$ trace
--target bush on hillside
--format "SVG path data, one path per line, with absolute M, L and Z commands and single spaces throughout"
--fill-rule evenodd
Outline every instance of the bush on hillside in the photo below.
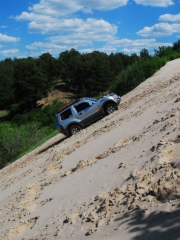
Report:
M 56 119 L 55 115 L 57 111 L 64 104 L 56 101 L 53 105 L 49 105 L 42 109 L 35 109 L 27 113 L 21 114 L 16 114 L 11 122 L 7 121 L 0 123 L 0 169 L 4 167 L 4 166 L 18 158 L 19 155 L 28 150 L 34 145 L 38 143 L 43 138 L 52 133 L 55 128 Z
M 111 87 L 111 91 L 116 93 L 122 96 L 123 95 L 134 89 L 136 87 L 141 83 L 151 76 L 159 69 L 163 66 L 164 66 L 167 61 L 168 60 L 164 57 L 165 58 L 150 58 L 137 60 L 135 63 L 130 66 L 125 70 L 123 70 L 113 83 Z
M 9 163 L 15 160 L 21 153 L 26 151 L 35 144 L 42 138 L 52 132 L 52 129 L 48 127 L 39 127 L 39 124 L 34 122 L 25 124 L 19 126 L 16 124 L 8 122 L 4 122 L 0 123 L 0 169 L 2 168 Z

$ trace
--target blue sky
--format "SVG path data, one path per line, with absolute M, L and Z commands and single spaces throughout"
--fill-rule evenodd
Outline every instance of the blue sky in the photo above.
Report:
M 74 48 L 82 53 L 88 53 L 95 50 L 108 53 L 106 54 L 121 52 L 128 54 L 138 53 L 145 47 L 150 53 L 154 54 L 154 49 L 158 49 L 159 46 L 170 46 L 175 42 L 180 39 L 180 0 L 29 0 L 0 0 L 0 61 L 9 58 L 25 58 L 29 56 L 36 57 L 48 52 L 54 57 L 58 57 L 61 52 Z

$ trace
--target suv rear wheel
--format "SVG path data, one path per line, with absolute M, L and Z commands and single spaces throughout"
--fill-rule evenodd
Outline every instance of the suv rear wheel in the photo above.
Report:
M 110 103 L 105 106 L 105 111 L 106 115 L 108 115 L 112 113 L 118 109 L 117 105 L 113 103 Z
M 79 132 L 82 128 L 78 125 L 76 124 L 72 124 L 74 125 L 70 126 L 69 130 L 69 134 L 70 136 L 75 134 Z

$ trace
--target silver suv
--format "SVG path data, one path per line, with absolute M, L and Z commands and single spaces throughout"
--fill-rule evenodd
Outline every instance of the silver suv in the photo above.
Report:
M 98 100 L 93 98 L 84 97 L 75 101 L 72 102 L 66 105 L 58 111 L 58 114 L 56 114 L 57 120 L 56 127 L 60 133 L 62 133 L 67 136 L 70 136 L 75 134 L 81 130 L 83 128 L 84 128 L 103 116 L 108 115 L 112 113 L 118 109 L 118 106 L 121 100 L 120 96 L 117 95 L 113 93 L 112 93 L 105 96 Z

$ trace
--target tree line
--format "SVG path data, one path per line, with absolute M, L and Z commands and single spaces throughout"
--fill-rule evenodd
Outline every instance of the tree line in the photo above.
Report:
M 129 56 L 122 53 L 110 54 L 109 56 L 105 53 L 95 51 L 88 54 L 81 54 L 73 48 L 69 51 L 65 51 L 60 54 L 58 59 L 55 58 L 48 53 L 43 54 L 37 58 L 30 57 L 21 59 L 7 59 L 0 62 L 0 109 L 10 109 L 14 112 L 18 111 L 28 111 L 36 107 L 37 101 L 47 95 L 49 91 L 51 91 L 59 80 L 63 82 L 69 90 L 73 91 L 78 95 L 82 95 L 86 94 L 91 95 L 102 93 L 108 89 L 113 79 L 124 69 L 131 64 L 138 58 L 136 54 Z
M 64 104 L 59 102 L 55 102 L 51 105 L 44 108 L 37 107 L 37 101 L 46 96 L 52 90 L 56 87 L 57 83 L 62 82 L 69 91 L 73 91 L 77 97 L 86 96 L 92 96 L 94 97 L 107 92 L 114 92 L 122 96 L 133 89 L 142 82 L 152 75 L 167 62 L 180 57 L 180 39 L 171 46 L 163 46 L 154 51 L 154 55 L 150 55 L 147 49 L 142 49 L 139 55 L 135 54 L 129 55 L 122 53 L 115 53 L 107 54 L 96 50 L 91 53 L 81 54 L 77 50 L 73 49 L 61 53 L 58 58 L 54 58 L 51 54 L 45 53 L 37 58 L 30 57 L 19 59 L 6 59 L 0 62 L 0 110 L 9 110 L 9 115 L 4 118 L 0 118 L 0 168 L 4 167 L 7 163 L 13 161 L 23 152 L 28 150 L 30 146 L 38 142 L 41 138 L 45 137 L 53 132 L 56 119 L 55 117 L 56 111 Z
M 123 53 L 112 53 L 109 55 L 105 53 L 97 51 L 90 53 L 82 54 L 74 49 L 60 53 L 58 58 L 54 58 L 51 54 L 45 53 L 37 58 L 30 57 L 19 59 L 6 59 L 0 62 L 0 109 L 9 109 L 23 111 L 28 111 L 36 107 L 37 101 L 47 95 L 49 91 L 53 89 L 59 79 L 64 83 L 69 90 L 73 90 L 78 96 L 87 95 L 91 96 L 95 95 L 102 94 L 112 88 L 116 92 L 124 94 L 142 81 L 142 75 L 144 80 L 150 75 L 154 73 L 160 66 L 160 62 L 166 61 L 172 59 L 177 58 L 180 50 L 180 39 L 170 47 L 161 47 L 151 56 L 146 49 L 142 49 L 139 56 L 137 54 L 127 55 Z M 123 81 L 123 84 L 118 85 L 117 83 Z M 131 74 L 127 74 L 127 70 L 131 72 Z M 133 73 L 132 69 L 136 69 Z

